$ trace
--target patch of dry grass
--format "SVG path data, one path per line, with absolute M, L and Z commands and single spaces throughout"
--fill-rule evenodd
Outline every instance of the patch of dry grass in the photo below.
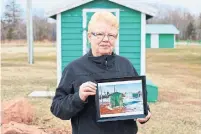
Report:
M 179 46 L 175 49 L 147 49 L 147 77 L 153 81 L 159 88 L 159 98 L 158 102 L 150 104 L 152 115 L 152 119 L 145 125 L 139 125 L 139 134 L 196 134 L 200 133 L 201 129 L 201 86 L 201 46 Z M 2 81 L 1 96 L 3 101 L 9 100 L 14 98 L 25 97 L 34 90 L 55 90 L 56 84 L 56 48 L 51 45 L 53 43 L 48 43 L 45 45 L 42 43 L 34 48 L 35 62 L 33 65 L 29 65 L 27 61 L 27 49 L 25 46 L 21 46 L 2 44 L 2 58 L 1 67 Z M 28 98 L 35 108 L 36 116 L 35 120 L 32 124 L 37 125 L 43 128 L 55 127 L 62 128 L 66 127 L 70 129 L 70 121 L 63 121 L 53 116 L 50 111 L 51 99 L 47 98 L 41 99 L 37 98 Z
M 154 134 L 167 134 L 171 133 L 176 134 L 191 134 L 189 133 L 197 134 L 201 132 L 201 78 L 201 46 L 179 46 L 175 49 L 147 49 L 147 74 L 148 78 L 152 80 L 159 88 L 159 99 L 157 103 L 151 104 L 152 118 L 146 125 L 140 127 L 140 132 L 147 134 L 147 133 Z
M 34 64 L 32 65 L 28 64 L 27 57 L 27 48 L 23 46 L 13 46 L 12 44 L 5 47 L 5 44 L 3 44 L 1 56 L 2 59 L 1 64 L 1 73 L 2 77 L 1 94 L 2 101 L 10 100 L 12 99 L 24 97 L 29 99 L 30 103 L 32 103 L 35 109 L 36 117 L 35 121 L 33 123 L 34 125 L 38 125 L 43 128 L 53 127 L 61 128 L 69 126 L 70 129 L 69 121 L 62 121 L 56 118 L 51 114 L 50 110 L 51 99 L 49 98 L 44 99 L 38 98 L 29 98 L 26 96 L 32 92 L 32 91 L 37 90 L 55 90 L 56 86 L 56 48 L 52 46 L 50 47 L 42 46 L 34 48 Z M 51 45 L 51 43 L 48 44 Z
M 1 41 L 1 47 L 7 47 L 5 48 L 12 47 L 22 47 L 27 46 L 27 41 L 25 40 L 18 40 L 12 41 L 4 40 L 6 41 Z M 55 42 L 51 42 L 47 40 L 43 40 L 45 41 L 35 41 L 33 42 L 33 46 L 42 47 L 51 47 L 56 45 L 56 43 Z

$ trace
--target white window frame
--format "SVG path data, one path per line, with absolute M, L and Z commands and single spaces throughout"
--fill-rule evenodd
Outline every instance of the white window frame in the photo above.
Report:
M 57 58 L 57 86 L 59 83 L 61 78 L 62 72 L 62 63 L 61 48 L 61 14 L 57 14 L 57 18 L 55 19 L 57 19 L 56 23 L 57 31 L 56 39 L 57 45 L 56 44 Z
M 146 56 L 145 58 L 146 54 L 146 42 L 145 44 L 146 36 L 146 14 L 142 13 L 141 14 L 141 66 L 140 75 L 145 75 L 146 73 Z
M 82 16 L 83 14 L 83 55 L 87 53 L 87 33 L 86 29 L 87 25 L 87 12 L 93 12 L 104 11 L 115 12 L 119 23 L 119 11 L 120 13 L 119 9 L 106 9 L 94 8 L 92 9 L 83 9 L 82 14 L 83 12 Z M 119 55 L 119 33 L 118 35 L 115 48 L 115 53 Z

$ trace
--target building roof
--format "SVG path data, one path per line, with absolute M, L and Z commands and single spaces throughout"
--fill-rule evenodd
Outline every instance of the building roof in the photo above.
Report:
M 150 16 L 155 16 L 156 14 L 156 9 L 148 3 L 145 0 L 145 2 L 138 0 L 107 0 L 113 2 L 117 4 L 119 4 L 132 9 L 146 14 Z M 46 16 L 49 17 L 54 17 L 55 15 L 65 11 L 68 10 L 72 9 L 87 3 L 94 1 L 95 0 L 66 0 L 66 1 L 62 3 L 55 7 L 53 8 L 55 9 L 46 12 Z
M 146 33 L 155 34 L 153 33 L 158 34 L 179 34 L 179 31 L 174 25 L 170 24 L 147 24 L 146 27 Z

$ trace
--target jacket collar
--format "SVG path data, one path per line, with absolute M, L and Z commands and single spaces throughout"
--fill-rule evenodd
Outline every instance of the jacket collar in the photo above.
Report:
M 91 48 L 87 54 L 88 58 L 88 59 L 94 63 L 98 66 L 105 69 L 105 68 L 109 68 L 113 67 L 115 59 L 115 53 L 114 52 L 110 55 L 96 56 L 98 57 L 93 56 Z

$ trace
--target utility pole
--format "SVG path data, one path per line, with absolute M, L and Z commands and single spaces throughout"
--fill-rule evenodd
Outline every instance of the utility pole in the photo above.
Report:
M 33 55 L 34 57 L 33 52 L 33 32 L 32 17 L 32 0 L 27 0 L 27 37 L 28 53 L 28 60 L 29 64 L 33 64 L 34 62 Z

